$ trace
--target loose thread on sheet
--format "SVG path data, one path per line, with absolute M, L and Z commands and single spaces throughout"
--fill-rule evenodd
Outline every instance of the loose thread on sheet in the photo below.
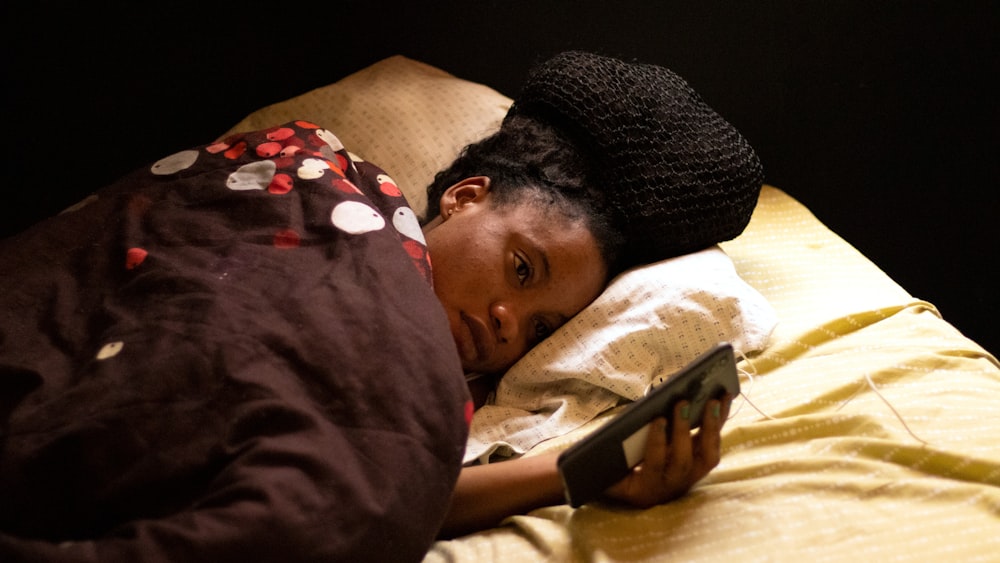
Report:
M 742 387 L 740 393 L 746 404 L 748 404 L 761 415 L 772 421 L 777 419 L 765 412 L 750 399 L 749 395 L 752 390 L 755 379 L 756 369 L 752 361 L 747 356 L 740 354 L 740 363 L 746 363 L 750 370 L 738 367 L 738 372 L 748 380 L 748 385 Z M 910 436 L 924 445 L 931 445 L 926 441 L 913 431 L 899 412 L 885 396 L 881 393 L 868 373 L 866 371 L 864 378 L 868 386 L 875 394 L 890 410 L 899 421 Z M 860 393 L 860 388 L 836 409 L 837 412 L 844 407 Z M 743 407 L 742 403 L 728 418 L 733 419 Z
M 775 418 L 765 412 L 754 403 L 749 397 L 755 381 L 754 376 L 756 369 L 751 359 L 742 353 L 737 353 L 739 358 L 738 363 L 746 363 L 752 372 L 737 366 L 738 373 L 747 378 L 749 384 L 741 386 L 740 394 L 743 398 L 745 404 L 748 404 L 761 415 L 770 420 L 775 420 Z M 733 418 L 743 409 L 743 404 L 740 404 L 734 412 L 730 414 L 729 419 Z
M 929 445 L 929 443 L 913 432 L 906 422 L 904 418 L 891 403 L 878 389 L 868 373 L 865 371 L 864 376 L 866 381 L 871 389 L 886 405 L 890 409 L 906 430 L 914 439 L 925 445 Z

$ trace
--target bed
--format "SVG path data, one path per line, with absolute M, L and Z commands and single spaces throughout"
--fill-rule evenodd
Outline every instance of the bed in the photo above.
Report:
M 621 307 L 613 313 L 584 311 L 599 318 L 597 330 L 568 325 L 510 370 L 490 404 L 466 418 L 463 392 L 450 387 L 436 395 L 441 419 L 427 420 L 412 401 L 405 417 L 421 436 L 423 496 L 408 498 L 397 490 L 394 518 L 363 536 L 371 558 L 477 561 L 755 560 L 995 560 L 1000 547 L 1000 421 L 995 412 L 1000 388 L 1000 361 L 944 320 L 933 304 L 915 298 L 778 186 L 765 185 L 747 231 L 694 260 L 657 264 L 639 284 L 645 293 L 601 297 Z M 465 462 L 504 462 L 498 458 L 563 450 L 600 426 L 651 384 L 722 339 L 739 342 L 742 392 L 724 430 L 722 464 L 682 499 L 644 511 L 595 502 L 575 510 L 562 504 L 511 517 L 491 529 L 452 539 L 433 541 L 431 523 L 441 516 L 446 487 L 453 481 L 460 455 L 448 445 L 463 441 Z M 335 82 L 254 111 L 206 146 L 221 155 L 232 149 L 245 132 L 289 127 L 311 140 L 303 128 L 334 132 L 337 140 L 326 142 L 323 166 L 374 163 L 386 171 L 376 182 L 397 187 L 417 215 L 426 204 L 422 186 L 466 144 L 496 129 L 512 100 L 496 90 L 405 56 L 391 56 Z M 651 338 L 677 338 L 677 353 L 668 358 L 648 338 L 635 345 L 652 356 L 631 375 L 614 351 L 624 337 L 612 331 L 646 299 L 657 301 Z M 269 544 L 263 530 L 256 555 L 280 558 L 286 546 Z M 455 370 L 440 357 L 423 374 L 423 385 L 434 386 L 434 370 Z M 302 245 L 296 233 L 272 234 L 273 247 Z M 97 349 L 98 361 L 121 354 L 113 339 Z M 145 255 L 126 252 L 126 269 L 142 265 Z M 386 448 L 378 464 L 402 463 L 399 455 Z M 173 172 L 179 171 L 176 154 L 162 162 Z M 390 434 L 405 448 L 412 436 Z M 297 419 L 277 417 L 278 423 L 295 426 Z M 383 404 L 373 419 L 394 409 Z M 348 524 L 329 521 L 332 530 Z M 56 493 L 47 506 L 59 505 Z M 420 272 L 418 252 L 411 254 Z
M 993 561 L 1000 548 L 1000 426 L 995 397 L 1000 390 L 1000 362 L 944 320 L 933 304 L 915 298 L 778 186 L 765 185 L 750 225 L 740 237 L 720 245 L 741 279 L 767 300 L 777 319 L 764 342 L 740 361 L 743 391 L 724 430 L 722 464 L 682 500 L 642 511 L 597 503 L 574 509 L 562 504 L 509 518 L 496 528 L 433 544 L 424 561 L 576 561 L 657 560 L 716 561 L 731 558 L 752 561 L 944 560 Z M 298 116 L 322 122 L 358 151 L 390 172 L 418 210 L 423 204 L 420 187 L 465 144 L 496 128 L 511 100 L 492 89 L 406 57 L 392 56 L 334 83 L 254 112 L 231 130 L 252 129 Z M 521 441 L 524 456 L 564 449 L 616 414 L 616 406 L 579 422 Z M 544 371 L 548 359 L 530 355 L 523 360 Z M 766 312 L 756 312 L 756 326 L 767 328 Z

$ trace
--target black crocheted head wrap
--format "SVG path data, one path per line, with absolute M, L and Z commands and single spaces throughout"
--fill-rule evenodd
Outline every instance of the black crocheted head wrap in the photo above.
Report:
M 699 95 L 678 75 L 661 66 L 633 63 L 585 52 L 571 51 L 557 55 L 533 69 L 505 121 L 516 115 L 533 118 L 565 131 L 595 163 L 599 181 L 605 188 L 627 238 L 626 266 L 648 263 L 699 250 L 739 235 L 748 224 L 763 182 L 763 170 L 757 155 L 740 133 L 700 99 Z

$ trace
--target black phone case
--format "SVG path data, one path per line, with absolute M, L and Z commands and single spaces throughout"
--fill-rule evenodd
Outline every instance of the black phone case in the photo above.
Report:
M 690 400 L 692 429 L 699 426 L 706 403 L 712 398 L 719 398 L 727 392 L 734 396 L 739 393 L 739 383 L 732 346 L 728 343 L 720 343 L 657 386 L 647 395 L 633 403 L 608 423 L 563 452 L 558 459 L 558 468 L 564 484 L 566 499 L 571 506 L 578 507 L 598 497 L 610 486 L 622 479 L 642 459 L 629 461 L 626 451 L 626 443 L 658 416 L 664 415 L 671 419 L 674 406 L 682 399 Z M 638 444 L 633 440 L 628 447 L 644 449 L 645 439 Z

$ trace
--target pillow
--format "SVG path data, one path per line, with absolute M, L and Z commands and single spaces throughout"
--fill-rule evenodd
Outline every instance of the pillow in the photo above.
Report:
M 398 55 L 378 62 L 336 82 L 253 112 L 224 134 L 257 130 L 300 119 L 316 123 L 337 135 L 344 145 L 361 157 L 379 166 L 391 176 L 418 215 L 422 215 L 426 207 L 426 189 L 436 172 L 451 163 L 463 147 L 495 131 L 511 103 L 511 99 L 484 85 L 460 79 L 435 67 Z
M 491 401 L 475 413 L 465 456 L 466 463 L 522 454 L 545 440 L 564 435 L 619 404 L 642 397 L 650 386 L 675 372 L 720 341 L 730 341 L 739 357 L 763 349 L 778 320 L 775 311 L 763 296 L 739 277 L 730 257 L 718 246 L 631 270 L 617 277 L 596 301 L 527 354 L 503 376 Z
M 474 414 L 466 461 L 484 456 L 521 454 L 545 439 L 566 433 L 620 403 L 638 398 L 654 378 L 671 374 L 720 340 L 730 341 L 739 353 L 748 354 L 763 347 L 775 323 L 775 314 L 765 299 L 738 276 L 730 259 L 720 248 L 711 249 L 626 272 L 618 278 L 594 303 L 522 359 L 502 379 L 493 402 Z M 256 111 L 230 129 L 230 133 L 258 129 L 297 119 L 311 120 L 335 133 L 348 148 L 389 172 L 419 215 L 426 209 L 425 189 L 437 171 L 449 163 L 464 146 L 497 130 L 512 100 L 481 84 L 463 80 L 424 63 L 396 55 L 376 63 L 337 82 Z

